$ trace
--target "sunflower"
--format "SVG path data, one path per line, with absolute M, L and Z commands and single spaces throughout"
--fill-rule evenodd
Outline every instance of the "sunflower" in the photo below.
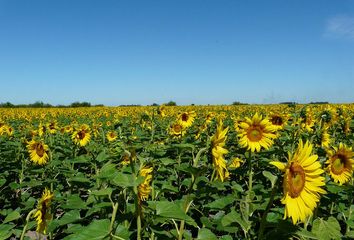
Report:
M 170 126 L 169 133 L 169 134 L 175 137 L 180 137 L 184 135 L 185 134 L 185 130 L 182 124 L 181 124 L 177 122 L 178 123 L 174 123 Z
M 75 144 L 82 146 L 84 146 L 90 141 L 91 137 L 90 129 L 88 125 L 87 124 L 83 124 L 79 129 L 73 132 L 72 137 L 73 140 Z
M 138 196 L 140 201 L 145 201 L 148 197 L 151 191 L 151 185 L 152 177 L 153 167 L 145 166 L 140 169 L 139 174 L 140 176 L 144 177 L 144 182 L 139 185 L 138 190 Z
M 240 139 L 240 143 L 242 147 L 246 147 L 253 152 L 257 151 L 258 153 L 261 149 L 261 147 L 268 149 L 273 143 L 273 139 L 276 138 L 275 129 L 272 125 L 267 118 L 262 119 L 262 117 L 256 113 L 251 119 L 247 117 L 245 121 L 240 123 L 240 132 L 238 135 Z
M 178 123 L 184 127 L 184 128 L 188 128 L 189 127 L 193 124 L 196 114 L 194 111 L 189 111 L 191 112 L 184 112 L 178 115 L 177 119 Z
M 323 127 L 323 129 L 322 129 L 320 138 L 321 142 L 321 147 L 326 148 L 328 148 L 331 141 L 330 135 L 328 133 L 328 127 Z
M 107 140 L 110 142 L 111 142 L 117 139 L 118 136 L 116 132 L 112 131 L 109 131 L 106 135 Z
M 53 122 L 48 123 L 46 126 L 50 134 L 55 134 L 58 128 L 56 121 L 51 121 Z
M 288 120 L 287 116 L 283 114 L 275 113 L 271 113 L 269 117 L 269 121 L 271 122 L 273 126 L 276 130 L 280 130 L 283 129 L 286 124 Z
M 212 138 L 211 137 L 212 149 L 212 158 L 213 166 L 215 170 L 217 175 L 216 175 L 215 179 L 220 179 L 222 182 L 229 177 L 229 173 L 226 166 L 226 161 L 223 156 L 223 155 L 228 153 L 228 150 L 224 148 L 227 137 L 226 135 L 228 131 L 228 127 L 224 129 L 223 127 L 223 123 L 220 119 L 217 126 L 216 132 Z
M 231 162 L 228 167 L 232 169 L 234 169 L 239 168 L 244 161 L 241 159 L 237 157 L 235 158 L 231 161 Z
M 300 114 L 301 114 L 300 120 L 302 128 L 307 130 L 308 132 L 312 132 L 315 124 L 315 119 L 310 109 L 308 108 L 306 108 L 306 110 L 301 112 Z
M 160 117 L 165 117 L 166 115 L 166 109 L 165 105 L 161 105 L 163 106 L 159 106 L 157 111 L 158 115 L 162 116 Z
M 40 122 L 38 132 L 40 137 L 42 137 L 47 131 L 47 130 L 46 126 L 41 123 Z
M 37 205 L 37 210 L 33 217 L 36 219 L 37 225 L 36 231 L 39 233 L 46 234 L 47 228 L 47 221 L 49 221 L 52 219 L 52 215 L 50 213 L 50 208 L 51 202 L 54 196 L 46 187 Z
M 70 125 L 68 125 L 64 127 L 64 131 L 67 133 L 72 133 L 73 129 L 74 128 Z
M 270 163 L 278 168 L 285 173 L 283 181 L 283 189 L 284 195 L 281 201 L 285 206 L 284 220 L 288 217 L 292 218 L 293 225 L 299 222 L 305 222 L 308 217 L 312 216 L 314 209 L 315 209 L 320 198 L 320 194 L 325 194 L 326 192 L 321 187 L 325 185 L 325 178 L 320 175 L 324 173 L 317 155 L 311 155 L 313 146 L 307 141 L 304 145 L 301 139 L 294 155 L 289 153 L 288 163 L 284 163 L 276 161 L 270 162 Z
M 7 125 L 6 124 L 3 128 L 4 133 L 6 133 L 9 137 L 13 135 L 14 131 L 14 130 L 11 126 Z
M 353 172 L 353 168 L 354 160 L 353 158 L 354 154 L 351 148 L 348 147 L 342 143 L 340 143 L 338 148 L 334 146 L 333 150 L 329 150 L 328 153 L 328 157 L 329 159 L 325 162 L 329 165 L 328 166 L 327 168 L 331 176 L 335 182 L 340 184 L 341 185 L 347 182 L 351 179 Z
M 32 140 L 28 143 L 27 147 L 28 151 L 29 152 L 31 161 L 39 165 L 45 165 L 49 158 L 48 154 L 49 150 L 49 147 L 41 141 L 38 141 Z

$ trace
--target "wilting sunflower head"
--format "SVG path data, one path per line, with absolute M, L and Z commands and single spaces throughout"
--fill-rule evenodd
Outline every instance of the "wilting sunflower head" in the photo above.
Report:
M 269 149 L 273 143 L 273 139 L 277 137 L 275 133 L 276 130 L 267 118 L 262 119 L 262 116 L 257 113 L 251 118 L 246 117 L 244 121 L 239 124 L 240 127 L 240 131 L 238 135 L 240 139 L 240 146 L 249 148 L 253 152 L 257 151 L 258 153 L 262 148 Z
M 139 183 L 138 192 L 139 201 L 144 201 L 148 198 L 152 188 L 151 187 L 152 176 L 153 168 L 152 166 L 144 166 L 140 169 L 139 174 L 140 176 L 144 177 L 144 182 L 140 184 Z
M 118 136 L 116 132 L 114 131 L 109 131 L 106 135 L 107 140 L 110 142 L 111 142 L 117 139 Z
M 244 161 L 241 159 L 237 157 L 235 159 L 234 157 L 229 165 L 229 168 L 234 169 L 235 169 L 239 168 Z
M 45 133 L 46 135 L 47 129 L 47 127 L 41 123 L 40 122 L 38 129 L 39 136 L 41 136 L 42 137 Z
M 32 216 L 36 219 L 37 225 L 36 231 L 39 233 L 46 234 L 47 228 L 47 221 L 49 221 L 53 218 L 50 212 L 50 208 L 51 202 L 54 196 L 50 191 L 46 188 L 43 193 L 41 198 L 38 202 L 37 206 L 37 210 L 34 216 Z
M 30 160 L 36 164 L 41 165 L 42 165 L 46 164 L 49 158 L 49 154 L 48 156 L 49 151 L 49 147 L 41 141 L 30 140 L 32 141 L 28 142 L 27 148 L 30 155 Z
M 83 124 L 79 129 L 73 132 L 72 137 L 73 140 L 75 144 L 82 146 L 84 146 L 90 141 L 91 137 L 90 129 L 88 125 L 87 124 Z
M 331 142 L 331 140 L 330 136 L 328 132 L 328 127 L 324 127 L 321 131 L 321 133 L 319 134 L 321 134 L 320 138 L 321 142 L 321 147 L 326 148 L 328 148 Z
M 196 114 L 194 111 L 189 111 L 191 112 L 184 112 L 178 115 L 177 120 L 177 122 L 185 128 L 187 128 L 191 126 L 193 124 Z
M 353 158 L 354 154 L 351 148 L 348 147 L 342 143 L 341 144 L 340 142 L 339 147 L 335 147 L 331 150 L 328 151 L 328 159 L 325 164 L 328 164 L 327 169 L 330 175 L 336 183 L 338 183 L 341 185 L 345 183 L 349 182 L 352 177 L 353 173 L 353 168 L 354 160 Z
M 293 155 L 289 153 L 288 163 L 284 163 L 276 161 L 269 162 L 284 172 L 283 185 L 284 196 L 281 201 L 285 206 L 284 219 L 288 217 L 292 219 L 293 224 L 306 221 L 308 217 L 312 216 L 314 209 L 315 209 L 320 198 L 320 194 L 327 193 L 322 188 L 325 184 L 325 178 L 321 176 L 324 172 L 322 169 L 317 155 L 312 155 L 312 145 L 307 141 L 304 145 L 301 139 L 297 149 Z
M 216 131 L 214 135 L 211 139 L 211 143 L 212 149 L 211 148 L 212 156 L 213 166 L 216 172 L 216 176 L 215 179 L 219 179 L 223 181 L 229 177 L 229 172 L 228 172 L 226 160 L 224 159 L 224 155 L 228 153 L 228 150 L 224 148 L 227 137 L 226 135 L 228 131 L 228 127 L 224 129 L 222 120 L 219 120 L 218 123 Z

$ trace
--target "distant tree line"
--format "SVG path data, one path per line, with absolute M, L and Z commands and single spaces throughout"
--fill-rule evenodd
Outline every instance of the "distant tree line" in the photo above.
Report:
M 41 101 L 36 101 L 35 103 L 29 104 L 13 104 L 9 102 L 1 103 L 0 104 L 0 108 L 56 108 L 68 108 L 87 107 L 97 107 L 104 106 L 103 104 L 91 105 L 91 103 L 87 102 L 74 102 L 68 105 L 58 105 L 54 106 L 48 103 L 44 103 Z

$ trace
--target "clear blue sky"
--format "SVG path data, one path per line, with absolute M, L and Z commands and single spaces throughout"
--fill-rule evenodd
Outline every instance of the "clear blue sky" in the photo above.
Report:
M 173 100 L 180 104 L 227 104 L 237 101 L 253 103 L 276 103 L 282 101 L 307 102 L 311 101 L 354 102 L 354 0 L 277 1 L 269 0 L 250 1 L 222 0 L 149 0 L 139 1 L 107 0 L 103 1 L 75 0 L 0 0 L 0 102 L 32 103 L 38 100 L 54 104 L 68 104 L 75 101 L 88 101 L 94 104 L 102 103 L 108 105 L 161 103 Z

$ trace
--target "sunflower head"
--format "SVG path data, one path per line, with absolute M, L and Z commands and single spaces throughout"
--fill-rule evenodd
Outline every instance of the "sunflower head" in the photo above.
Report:
M 27 144 L 27 148 L 30 155 L 30 160 L 36 164 L 40 165 L 44 165 L 48 161 L 49 157 L 48 152 L 49 154 L 49 147 L 41 141 L 38 141 L 32 140 Z
M 262 147 L 268 150 L 273 143 L 273 139 L 277 137 L 275 133 L 276 130 L 271 123 L 267 118 L 262 118 L 262 116 L 257 113 L 251 118 L 246 117 L 244 121 L 239 124 L 240 128 L 240 132 L 238 135 L 240 139 L 240 146 L 249 148 L 253 152 L 257 151 L 258 153 Z
M 170 126 L 169 133 L 171 135 L 174 137 L 180 137 L 184 135 L 185 133 L 185 129 L 183 125 L 178 122 L 174 123 Z
M 288 120 L 288 116 L 285 114 L 276 113 L 272 113 L 269 117 L 269 120 L 273 126 L 276 130 L 280 130 L 283 129 L 286 124 Z
M 191 126 L 193 124 L 196 114 L 194 111 L 189 111 L 191 112 L 184 112 L 179 114 L 177 118 L 177 122 L 185 128 L 187 128 Z
M 144 182 L 139 185 L 138 188 L 138 192 L 139 202 L 144 201 L 148 198 L 150 193 L 152 189 L 151 185 L 153 168 L 152 166 L 144 166 L 140 169 L 139 174 L 140 176 L 144 177 Z
M 334 147 L 333 150 L 329 150 L 328 153 L 328 160 L 326 161 L 327 167 L 328 172 L 335 182 L 340 184 L 341 185 L 348 182 L 351 178 L 353 173 L 354 160 L 353 158 L 354 154 L 351 148 L 348 147 L 342 143 L 341 144 L 340 142 L 339 147 Z
M 106 135 L 107 140 L 110 142 L 111 142 L 117 139 L 118 136 L 116 132 L 114 131 L 109 131 Z
M 51 202 L 54 196 L 50 191 L 46 188 L 43 193 L 42 196 L 38 202 L 37 206 L 37 210 L 34 216 L 35 220 L 36 218 L 37 226 L 36 231 L 39 233 L 46 234 L 47 226 L 47 221 L 49 221 L 53 218 L 50 212 L 50 208 Z
M 228 153 L 228 149 L 224 148 L 226 141 L 227 137 L 226 135 L 228 131 L 228 127 L 224 129 L 223 127 L 223 123 L 221 119 L 219 119 L 216 131 L 214 135 L 211 139 L 211 144 L 212 148 L 211 150 L 212 156 L 213 166 L 216 172 L 216 175 L 215 179 L 219 179 L 223 181 L 229 177 L 229 172 L 228 172 L 226 160 L 224 159 L 224 155 Z
M 73 132 L 72 137 L 73 140 L 77 145 L 84 146 L 90 141 L 91 137 L 90 129 L 88 125 L 86 124 L 82 124 L 80 128 Z
M 284 196 L 281 201 L 285 206 L 284 218 L 291 217 L 293 224 L 300 222 L 305 222 L 308 217 L 311 216 L 319 201 L 320 195 L 326 193 L 322 188 L 325 184 L 325 178 L 320 175 L 324 173 L 322 169 L 317 155 L 312 155 L 312 145 L 307 141 L 305 144 L 300 140 L 297 150 L 294 154 L 289 153 L 288 163 L 276 162 L 269 162 L 284 172 L 283 185 Z

